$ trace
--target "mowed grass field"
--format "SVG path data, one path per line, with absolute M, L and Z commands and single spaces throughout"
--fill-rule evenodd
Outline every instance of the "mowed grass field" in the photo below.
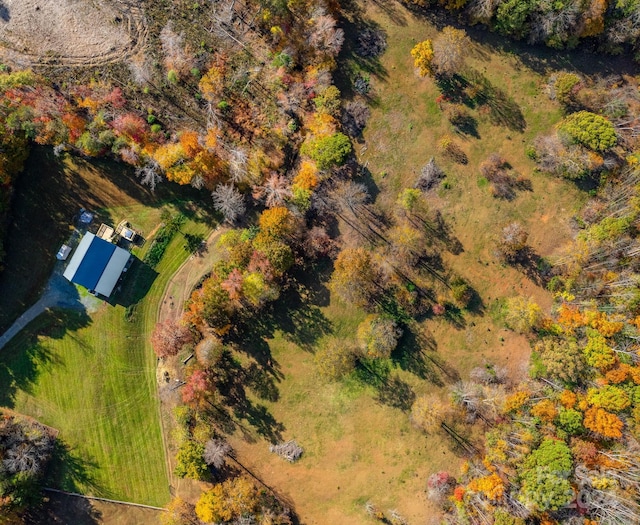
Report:
M 157 318 L 158 307 L 168 280 L 188 256 L 183 247 L 185 238 L 179 233 L 172 240 L 155 272 L 137 260 L 124 278 L 121 291 L 112 296 L 111 304 L 104 303 L 91 313 L 55 311 L 39 317 L 0 352 L 0 402 L 60 430 L 60 438 L 67 448 L 55 481 L 59 488 L 152 505 L 164 505 L 169 499 L 169 484 L 156 389 L 155 355 L 148 340 Z M 146 234 L 159 225 L 162 208 L 177 211 L 175 207 L 156 200 L 145 202 L 114 198 L 111 207 L 100 210 L 103 216 L 107 214 L 115 221 L 127 218 Z M 183 233 L 207 235 L 212 225 L 198 209 L 188 207 L 191 218 L 180 228 Z M 116 193 L 118 189 L 106 172 L 102 172 L 105 195 Z M 148 241 L 142 249 L 134 252 L 141 259 L 152 243 Z M 76 167 L 80 175 L 93 176 Z
M 446 184 L 434 190 L 427 198 L 429 207 L 440 210 L 453 235 L 459 239 L 465 250 L 459 254 L 443 253 L 445 267 L 467 279 L 480 296 L 480 304 L 474 312 L 467 312 L 458 326 L 440 317 L 425 321 L 421 327 L 432 337 L 432 350 L 421 350 L 464 380 L 472 368 L 488 362 L 507 366 L 514 383 L 524 376 L 530 348 L 527 338 L 505 329 L 495 312 L 496 300 L 517 295 L 531 296 L 545 308 L 551 307 L 552 295 L 519 269 L 499 263 L 491 251 L 502 228 L 515 219 L 525 224 L 533 251 L 542 258 L 552 260 L 572 237 L 571 218 L 588 196 L 572 183 L 537 173 L 524 151 L 539 133 L 550 133 L 562 117 L 559 106 L 543 93 L 546 75 L 554 69 L 533 71 L 514 54 L 501 52 L 475 40 L 468 50 L 468 67 L 480 73 L 519 113 L 513 121 L 497 125 L 482 107 L 468 108 L 477 121 L 477 137 L 456 134 L 435 100 L 441 94 L 433 79 L 417 77 L 409 51 L 419 41 L 437 36 L 439 30 L 425 19 L 416 17 L 395 2 L 367 2 L 362 14 L 386 32 L 388 47 L 377 65 L 356 58 L 344 67 L 370 78 L 371 115 L 361 143 L 355 146 L 359 161 L 369 169 L 376 205 L 389 212 L 402 189 L 413 186 L 423 165 L 434 155 L 447 174 Z M 437 511 L 426 498 L 426 480 L 431 473 L 444 469 L 455 475 L 465 458 L 443 434 L 425 435 L 411 426 L 408 409 L 413 395 L 432 393 L 446 399 L 452 381 L 426 360 L 421 371 L 402 362 L 413 346 L 405 339 L 391 361 L 382 364 L 387 372 L 386 382 L 356 375 L 334 384 L 319 378 L 312 351 L 324 343 L 322 337 L 310 348 L 303 348 L 281 331 L 268 341 L 277 375 L 278 401 L 257 399 L 282 427 L 282 440 L 295 439 L 306 449 L 301 461 L 293 465 L 270 453 L 264 439 L 237 432 L 230 439 L 242 462 L 263 481 L 291 500 L 304 523 L 321 525 L 326 523 L 357 524 L 377 522 L 365 514 L 364 503 L 370 500 L 382 510 L 396 509 L 413 524 L 437 520 Z M 495 199 L 480 177 L 479 164 L 494 152 L 504 156 L 516 170 L 531 181 L 531 191 L 519 191 L 511 201 Z M 356 328 L 365 314 L 332 298 L 317 303 L 331 334 L 347 344 L 355 339 Z M 468 156 L 467 165 L 456 164 L 438 153 L 436 143 L 444 134 L 451 134 Z M 478 430 L 457 421 L 461 432 L 473 440 Z M 317 295 L 326 299 L 327 289 Z

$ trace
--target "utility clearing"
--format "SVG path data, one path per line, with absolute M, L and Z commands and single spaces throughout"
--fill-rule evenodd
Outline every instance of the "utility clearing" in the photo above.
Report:
M 143 47 L 147 36 L 147 29 L 141 9 L 136 3 L 126 0 L 120 0 L 88 2 L 84 0 L 3 0 L 0 4 L 0 58 L 21 67 L 38 64 L 77 66 L 97 66 L 119 61 L 134 54 Z

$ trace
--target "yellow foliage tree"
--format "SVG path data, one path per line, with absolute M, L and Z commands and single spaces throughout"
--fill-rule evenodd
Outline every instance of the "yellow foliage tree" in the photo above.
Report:
M 308 130 L 315 136 L 328 136 L 333 134 L 337 131 L 338 125 L 337 120 L 329 114 L 325 113 L 315 113 L 310 120 L 307 126 Z
M 179 162 L 186 159 L 186 155 L 183 147 L 181 143 L 170 143 L 162 145 L 155 150 L 153 154 L 153 158 L 164 172 Z
M 196 514 L 200 520 L 206 523 L 212 523 L 227 522 L 242 516 L 254 513 L 258 505 L 256 488 L 249 480 L 243 477 L 237 477 L 220 484 L 215 485 L 212 489 L 203 493 L 196 504 Z
M 433 75 L 433 59 L 434 55 L 432 41 L 428 39 L 419 43 L 411 49 L 411 54 L 414 59 L 414 66 L 418 69 L 420 76 L 424 77 Z
M 551 400 L 546 399 L 540 401 L 533 406 L 531 410 L 531 415 L 538 417 L 544 421 L 548 422 L 552 422 L 557 416 L 558 412 L 554 404 Z
M 222 95 L 224 89 L 225 67 L 213 65 L 201 78 L 198 87 L 203 96 L 208 102 L 213 103 Z
M 261 232 L 273 238 L 281 238 L 291 234 L 295 228 L 295 221 L 290 211 L 285 207 L 278 207 L 269 208 L 261 213 L 259 220 L 259 224 Z
M 293 178 L 292 189 L 299 188 L 305 190 L 311 190 L 317 186 L 318 182 L 318 175 L 317 177 L 318 170 L 316 165 L 311 161 L 303 161 L 297 175 Z
M 517 391 L 510 395 L 506 397 L 503 409 L 505 413 L 513 412 L 520 409 L 529 399 L 531 395 L 529 391 L 521 390 L 522 391 Z
M 490 474 L 490 475 L 475 479 L 470 482 L 468 486 L 469 490 L 476 492 L 482 492 L 489 500 L 496 501 L 502 498 L 505 488 L 503 480 L 495 473 Z
M 576 394 L 569 390 L 564 390 L 560 396 L 559 400 L 563 407 L 569 409 L 575 406 L 577 402 L 577 398 Z

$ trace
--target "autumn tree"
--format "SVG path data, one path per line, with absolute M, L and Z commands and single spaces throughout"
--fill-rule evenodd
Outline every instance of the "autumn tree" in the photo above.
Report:
M 586 364 L 581 350 L 575 341 L 567 341 L 559 339 L 550 338 L 546 338 L 536 343 L 534 350 L 540 358 L 540 362 L 544 368 L 541 373 L 552 380 L 556 379 L 566 383 L 576 383 L 582 378 L 586 368 Z
M 337 380 L 355 370 L 356 356 L 356 349 L 348 342 L 337 338 L 333 338 L 324 344 L 316 351 L 314 358 L 320 374 L 327 379 L 332 380 Z
M 541 308 L 531 299 L 526 299 L 520 296 L 507 299 L 506 304 L 505 321 L 507 326 L 520 333 L 527 333 L 540 328 L 543 320 L 543 314 Z
M 584 419 L 584 426 L 588 429 L 606 438 L 610 438 L 617 439 L 622 437 L 622 431 L 624 427 L 623 421 L 617 416 L 601 408 L 595 407 L 591 407 L 585 412 Z
M 216 485 L 201 495 L 195 507 L 197 518 L 206 523 L 214 523 L 229 522 L 243 516 L 251 516 L 258 508 L 257 492 L 253 483 L 244 477 L 236 477 Z
M 352 150 L 351 142 L 347 136 L 339 132 L 329 135 L 323 135 L 307 140 L 303 145 L 300 151 L 304 155 L 306 155 L 314 161 L 320 170 L 326 170 L 343 164 Z
M 170 319 L 161 323 L 157 323 L 151 337 L 151 342 L 155 352 L 158 357 L 163 358 L 170 356 L 176 355 L 184 345 L 191 343 L 193 340 L 193 336 L 190 330 L 185 326 Z
M 417 397 L 413 404 L 410 417 L 413 424 L 420 429 L 429 434 L 433 433 L 440 429 L 444 422 L 448 412 L 448 408 L 439 398 L 428 395 Z
M 164 513 L 161 514 L 160 519 L 162 525 L 198 525 L 198 520 L 195 511 L 195 506 L 178 497 L 174 497 L 167 506 Z
M 570 449 L 563 441 L 546 438 L 525 460 L 520 470 L 522 481 L 521 491 L 519 497 L 522 502 L 540 511 L 556 510 L 565 505 L 573 498 L 573 491 L 568 477 L 573 469 L 572 457 Z
M 464 65 L 466 56 L 471 43 L 464 30 L 456 29 L 449 26 L 445 26 L 433 42 L 433 64 L 437 73 L 445 77 L 450 77 L 460 72 Z
M 334 269 L 329 286 L 332 292 L 337 294 L 345 302 L 358 306 L 367 306 L 374 300 L 378 293 L 378 269 L 372 260 L 370 252 L 362 248 L 347 248 L 339 253 L 334 264 Z
M 399 340 L 402 335 L 403 331 L 397 324 L 395 320 L 378 315 L 369 315 L 359 326 L 357 332 L 358 341 L 365 356 L 375 358 L 388 358 L 396 347 Z
M 432 76 L 434 72 L 434 67 L 433 63 L 434 57 L 433 45 L 431 40 L 425 40 L 415 45 L 411 50 L 411 54 L 414 59 L 414 65 L 418 70 L 421 77 Z
M 188 377 L 185 384 L 182 389 L 182 399 L 186 404 L 197 407 L 210 398 L 213 394 L 214 385 L 212 383 L 210 375 L 207 370 L 197 369 L 192 372 Z
M 202 444 L 188 438 L 181 444 L 176 457 L 176 462 L 175 473 L 178 477 L 199 480 L 205 479 L 208 473 L 208 469 L 203 456 L 205 448 Z
M 607 118 L 587 111 L 580 111 L 570 115 L 560 124 L 559 129 L 561 132 L 565 133 L 574 141 L 598 152 L 605 151 L 615 146 L 618 140 L 614 126 Z

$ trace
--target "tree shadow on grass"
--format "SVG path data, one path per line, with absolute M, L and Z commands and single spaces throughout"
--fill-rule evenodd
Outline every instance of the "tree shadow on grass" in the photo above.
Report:
M 276 402 L 279 398 L 279 391 L 272 375 L 270 374 L 256 363 L 251 363 L 245 370 L 245 384 L 260 398 L 272 402 Z
M 378 388 L 376 400 L 382 404 L 408 412 L 411 408 L 416 397 L 416 395 L 410 385 L 398 377 L 396 376 L 390 378 Z
M 31 394 L 33 386 L 42 372 L 65 366 L 64 361 L 48 347 L 41 337 L 60 339 L 70 331 L 74 331 L 89 324 L 90 320 L 84 312 L 57 310 L 46 312 L 34 321 L 20 334 L 0 352 L 0 406 L 14 407 L 16 394 L 21 391 Z
M 227 431 L 233 428 L 240 428 L 245 435 L 255 433 L 273 442 L 279 440 L 285 427 L 275 419 L 265 406 L 259 403 L 255 403 L 248 398 L 245 386 L 257 388 L 259 395 L 271 396 L 271 400 L 278 400 L 279 393 L 275 383 L 265 370 L 261 369 L 255 362 L 246 369 L 237 361 L 229 351 L 224 351 L 212 372 L 213 379 L 222 402 L 211 405 L 210 416 L 219 424 L 221 429 Z
M 294 276 L 283 289 L 278 300 L 268 305 L 258 314 L 251 312 L 245 318 L 241 318 L 232 335 L 234 341 L 242 351 L 252 356 L 262 365 L 270 366 L 273 362 L 267 340 L 273 338 L 276 332 L 280 331 L 285 339 L 297 345 L 304 350 L 312 352 L 319 338 L 332 332 L 332 325 L 318 306 L 312 302 L 314 298 L 321 298 L 325 296 L 321 293 L 323 285 L 317 280 L 317 276 L 311 276 L 306 272 L 302 281 L 298 281 Z
M 522 133 L 525 131 L 527 124 L 521 109 L 514 99 L 505 92 L 492 84 L 486 77 L 480 75 L 478 79 L 474 82 L 480 90 L 477 97 L 480 103 L 484 106 L 488 107 L 488 113 L 490 122 L 497 126 L 503 126 L 511 130 Z
M 80 458 L 68 445 L 59 439 L 57 439 L 51 461 L 44 480 L 45 486 L 70 492 L 83 493 L 89 492 L 102 497 L 111 497 L 113 495 L 103 487 L 97 483 L 93 474 L 99 467 L 95 461 L 84 458 Z
M 46 491 L 47 499 L 40 506 L 28 510 L 24 518 L 25 525 L 41 525 L 62 524 L 85 525 L 98 525 L 103 523 L 103 514 L 91 504 L 90 500 L 83 498 L 57 493 Z
M 452 383 L 460 379 L 458 372 L 438 355 L 436 342 L 430 335 L 417 333 L 414 329 L 406 328 L 392 356 L 393 360 L 403 369 L 437 386 L 443 386 L 448 383 Z
M 404 411 L 410 410 L 416 396 L 411 386 L 396 375 L 391 374 L 393 365 L 391 361 L 387 359 L 373 359 L 363 358 L 358 360 L 354 375 L 357 380 L 376 389 L 376 393 L 375 400 L 381 404 Z
M 381 31 L 377 24 L 365 18 L 362 10 L 358 3 L 352 0 L 343 1 L 342 10 L 341 25 L 345 33 L 345 40 L 338 58 L 339 65 L 334 74 L 334 80 L 336 85 L 340 90 L 344 98 L 351 99 L 358 93 L 366 97 L 371 102 L 375 102 L 369 92 L 363 92 L 356 83 L 356 79 L 363 78 L 373 75 L 380 80 L 385 81 L 388 75 L 378 56 L 362 53 L 357 37 L 365 30 Z M 378 4 L 384 8 L 388 15 L 393 17 L 394 13 L 398 15 L 395 19 L 406 24 L 397 8 L 390 2 L 382 0 Z
M 530 247 L 528 246 L 521 250 L 513 264 L 516 269 L 521 272 L 534 283 L 541 287 L 545 287 L 551 277 L 552 266 L 548 261 L 539 255 Z

